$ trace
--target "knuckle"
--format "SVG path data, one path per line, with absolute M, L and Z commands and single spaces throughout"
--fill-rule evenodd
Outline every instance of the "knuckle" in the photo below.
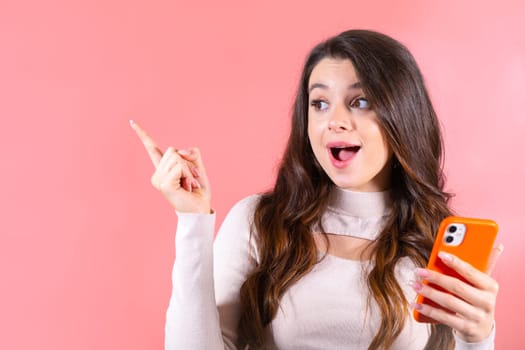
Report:
M 484 310 L 480 309 L 476 309 L 473 315 L 473 320 L 475 323 L 479 323 L 480 322 L 486 317 L 486 313 Z M 469 324 L 471 324 L 470 322 Z
M 152 175 L 151 180 L 150 178 L 151 183 L 154 188 L 159 189 L 158 187 L 157 178 L 156 180 L 156 175 L 154 175 L 156 174 Z
M 495 293 L 493 294 L 498 294 L 499 290 L 499 283 L 496 281 L 494 281 L 490 288 L 491 291 Z
M 165 181 L 161 183 L 159 187 L 162 192 L 167 192 L 165 191 L 169 190 L 169 182 Z
M 497 281 L 491 278 L 486 279 L 484 278 L 480 284 L 480 288 L 485 291 L 489 292 L 492 294 L 497 295 L 499 290 L 499 285 Z
M 487 298 L 485 301 L 484 305 L 482 306 L 484 311 L 488 312 L 486 313 L 491 313 L 495 310 L 496 304 L 496 299 L 494 298 Z
M 465 321 L 461 327 L 463 333 L 469 336 L 471 336 L 475 334 L 476 328 L 474 324 L 470 322 Z

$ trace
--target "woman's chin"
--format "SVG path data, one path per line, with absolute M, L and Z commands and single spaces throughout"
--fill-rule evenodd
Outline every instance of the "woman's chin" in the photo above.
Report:
M 385 186 L 381 186 L 377 184 L 372 181 L 365 182 L 361 181 L 351 181 L 348 179 L 343 179 L 331 178 L 333 183 L 339 188 L 346 190 L 358 192 L 380 192 L 386 190 Z
M 363 191 L 364 184 L 352 181 L 350 181 L 347 179 L 343 179 L 331 178 L 333 183 L 339 188 L 347 190 L 356 191 Z

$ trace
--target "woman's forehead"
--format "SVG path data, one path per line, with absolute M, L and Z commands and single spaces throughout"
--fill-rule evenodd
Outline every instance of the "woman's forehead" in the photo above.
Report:
M 362 87 L 352 62 L 348 59 L 327 58 L 323 58 L 313 69 L 308 82 L 308 91 L 310 92 L 316 88 L 327 89 L 335 88 L 337 86 L 344 85 L 350 89 L 358 89 Z

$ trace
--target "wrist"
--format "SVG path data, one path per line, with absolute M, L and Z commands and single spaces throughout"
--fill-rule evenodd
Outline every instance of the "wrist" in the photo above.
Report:
M 482 343 L 494 337 L 495 329 L 495 323 L 493 323 L 491 327 L 487 333 L 479 335 L 468 335 L 460 332 L 455 329 L 453 329 L 453 333 L 455 338 L 463 343 L 470 344 L 478 343 Z
M 208 206 L 204 207 L 200 207 L 188 209 L 180 209 L 174 208 L 174 211 L 179 214 L 202 214 L 206 215 L 215 214 L 215 210 L 212 208 Z

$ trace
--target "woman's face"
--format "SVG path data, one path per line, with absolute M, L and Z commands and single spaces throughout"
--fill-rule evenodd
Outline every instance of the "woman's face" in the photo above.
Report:
M 316 158 L 329 177 L 338 187 L 356 191 L 382 191 L 388 189 L 390 184 L 392 151 L 387 143 L 375 113 L 364 94 L 351 61 L 347 59 L 324 58 L 314 67 L 309 80 L 308 136 Z

